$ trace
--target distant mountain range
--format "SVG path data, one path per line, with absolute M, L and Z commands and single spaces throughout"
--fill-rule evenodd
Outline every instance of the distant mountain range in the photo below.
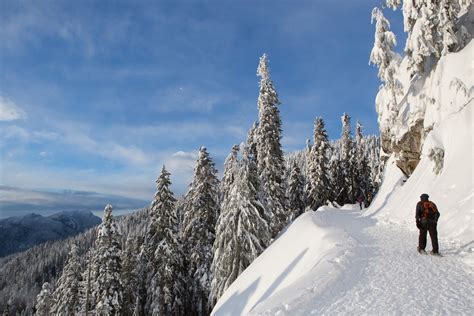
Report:
M 5 218 L 13 216 L 22 216 L 33 212 L 42 215 L 48 215 L 62 211 L 84 210 L 91 211 L 99 211 L 103 210 L 106 204 L 112 204 L 115 210 L 127 209 L 132 210 L 140 209 L 149 204 L 149 201 L 93 192 L 68 190 L 45 191 L 27 189 L 0 185 L 0 218 Z
M 97 225 L 101 222 L 100 218 L 94 215 L 89 211 L 64 211 L 46 217 L 32 213 L 22 216 L 6 218 L 0 220 L 0 257 L 1 257 L 28 249 L 35 245 L 48 241 L 62 239 L 75 235 Z

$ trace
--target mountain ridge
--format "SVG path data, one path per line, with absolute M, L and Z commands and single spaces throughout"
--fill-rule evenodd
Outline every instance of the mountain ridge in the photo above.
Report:
M 21 216 L 4 218 L 0 220 L 0 258 L 11 254 L 29 249 L 33 246 L 47 241 L 63 239 L 77 234 L 99 224 L 101 219 L 89 211 L 64 211 L 47 216 L 43 216 L 35 213 L 31 213 Z

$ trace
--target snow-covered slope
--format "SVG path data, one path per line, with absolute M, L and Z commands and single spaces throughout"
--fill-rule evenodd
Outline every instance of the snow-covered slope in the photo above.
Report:
M 326 283 L 331 283 L 338 277 L 336 272 L 330 278 L 328 272 L 332 270 L 326 259 L 331 258 L 336 258 L 344 254 L 344 249 L 338 246 L 342 238 L 348 239 L 343 230 L 328 226 L 321 213 L 308 212 L 300 216 L 287 230 L 282 236 L 278 239 L 243 272 L 225 293 L 214 308 L 214 315 L 230 315 L 247 314 L 260 304 L 274 301 L 278 304 L 278 295 L 281 290 L 297 284 L 303 284 L 309 280 L 318 279 Z M 292 293 L 298 297 L 297 292 Z
M 445 256 L 441 258 L 416 253 L 417 233 L 404 227 L 365 215 L 356 207 L 347 206 L 342 209 L 325 208 L 315 212 L 308 212 L 299 217 L 277 241 L 270 247 L 230 286 L 213 310 L 213 315 L 337 315 L 341 314 L 388 315 L 417 315 L 436 314 L 471 315 L 474 304 L 473 265 L 462 258 L 473 257 L 472 248 L 470 255 L 459 256 L 459 249 L 442 241 L 441 250 Z

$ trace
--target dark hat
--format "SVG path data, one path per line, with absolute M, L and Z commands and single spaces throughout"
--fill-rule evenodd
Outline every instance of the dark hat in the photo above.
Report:
M 429 195 L 425 193 L 423 193 L 420 197 L 421 200 L 428 200 L 429 199 Z

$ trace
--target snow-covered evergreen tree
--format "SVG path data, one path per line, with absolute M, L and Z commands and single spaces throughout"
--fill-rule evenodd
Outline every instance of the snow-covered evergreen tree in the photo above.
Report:
M 121 313 L 122 303 L 123 299 L 121 277 L 120 278 L 121 266 L 121 251 L 120 234 L 112 214 L 112 207 L 110 204 L 105 207 L 102 223 L 98 226 L 98 235 L 96 243 L 96 250 L 94 255 L 98 270 L 93 289 L 93 295 L 96 303 L 95 312 L 102 315 L 117 315 Z
M 96 258 L 93 255 L 93 251 L 91 250 L 87 252 L 85 262 L 86 266 L 82 274 L 82 279 L 79 284 L 79 314 L 88 314 L 94 309 L 95 305 L 95 300 L 93 294 L 93 288 L 97 274 L 98 271 L 97 266 L 95 263 Z
M 246 143 L 248 148 L 250 158 L 251 157 L 256 161 L 258 160 L 257 145 L 258 122 L 254 122 L 253 125 L 248 132 L 247 139 Z
M 353 203 L 357 197 L 356 198 L 354 175 L 354 146 L 351 133 L 350 118 L 351 117 L 347 114 L 345 112 L 341 118 L 342 124 L 342 131 L 340 143 L 340 167 L 342 170 L 340 171 L 343 177 L 344 185 L 339 196 L 338 203 L 342 205 L 346 203 Z
M 437 59 L 453 50 L 459 42 L 459 40 L 456 35 L 457 32 L 456 21 L 462 5 L 459 0 L 419 0 L 415 1 L 407 0 L 403 4 L 404 28 L 408 35 L 405 49 L 408 59 L 408 66 L 412 74 L 424 72 L 425 63 L 428 58 L 432 57 Z
M 405 30 L 407 33 L 407 40 L 405 49 L 408 59 L 408 67 L 412 75 L 418 73 L 423 73 L 426 59 L 432 55 L 439 59 L 439 53 L 437 47 L 438 38 L 437 27 L 438 22 L 436 18 L 438 6 L 433 2 L 437 0 L 428 0 L 410 1 L 412 0 L 403 2 L 404 26 Z
M 395 10 L 401 5 L 401 1 L 403 0 L 386 0 L 386 6 L 393 9 L 394 10 Z
M 8 301 L 7 303 L 4 310 L 3 309 L 2 316 L 10 316 L 10 307 Z
M 214 258 L 212 266 L 213 277 L 210 296 L 211 304 L 214 305 L 224 292 L 255 258 L 262 253 L 269 243 L 271 235 L 269 227 L 264 217 L 263 205 L 259 202 L 257 189 L 258 179 L 256 165 L 249 155 L 248 150 L 244 150 L 243 157 L 234 182 L 230 186 L 222 205 L 222 210 L 217 223 L 216 232 L 216 239 L 214 245 Z
M 261 200 L 265 208 L 266 217 L 272 230 L 272 236 L 275 237 L 285 225 L 288 217 L 287 202 L 285 192 L 285 181 L 284 177 L 285 171 L 284 159 L 280 141 L 281 139 L 281 120 L 278 106 L 280 102 L 276 91 L 271 80 L 269 71 L 267 54 L 264 54 L 260 59 L 257 74 L 260 78 L 260 88 L 258 100 L 259 120 L 257 134 L 257 161 L 258 171 L 261 182 Z
M 79 288 L 81 280 L 81 266 L 79 260 L 77 245 L 72 244 L 67 260 L 60 277 L 58 280 L 54 293 L 55 303 L 52 307 L 51 311 L 53 314 L 70 315 L 75 315 L 79 310 Z
M 365 139 L 362 134 L 362 125 L 357 121 L 356 128 L 355 157 L 356 161 L 355 175 L 356 183 L 356 196 L 362 196 L 367 204 L 369 193 L 372 194 L 373 188 L 372 190 L 371 172 L 366 151 Z
M 438 21 L 439 22 L 438 29 L 441 34 L 441 43 L 440 47 L 442 55 L 446 55 L 448 52 L 452 52 L 454 48 L 458 43 L 458 40 L 456 36 L 457 28 L 455 24 L 456 20 L 461 8 L 459 0 L 439 0 L 439 4 Z
M 137 259 L 136 274 L 137 279 L 136 290 L 136 296 L 134 306 L 133 315 L 136 316 L 146 315 L 148 310 L 149 310 L 147 305 L 148 293 L 149 288 L 151 285 L 151 279 L 150 274 L 152 274 L 153 268 L 151 261 L 151 254 L 149 254 L 147 247 L 151 239 L 150 225 L 148 228 L 144 242 L 140 246 L 138 255 Z
M 238 170 L 238 157 L 239 145 L 233 145 L 230 153 L 227 157 L 224 163 L 224 169 L 223 176 L 222 180 L 220 184 L 220 191 L 222 195 L 222 201 L 226 199 L 226 194 L 231 191 L 229 189 L 234 181 L 236 174 Z
M 190 310 L 198 315 L 206 315 L 209 311 L 208 299 L 212 277 L 210 269 L 213 258 L 213 253 L 212 249 L 215 238 L 215 227 L 219 213 L 218 195 L 219 182 L 216 176 L 217 171 L 214 166 L 214 163 L 205 147 L 200 147 L 197 164 L 194 170 L 194 176 L 190 188 L 185 197 L 183 232 L 183 240 L 186 252 L 188 263 L 188 270 L 190 279 L 188 285 L 190 292 Z
M 52 307 L 54 304 L 54 299 L 53 297 L 51 285 L 47 282 L 45 282 L 42 286 L 42 288 L 36 299 L 36 315 L 44 316 L 48 316 L 51 315 L 51 311 Z
M 375 7 L 372 12 L 372 24 L 375 20 L 375 34 L 374 45 L 371 52 L 369 63 L 372 63 L 378 66 L 378 76 L 384 84 L 384 86 L 392 92 L 393 103 L 397 104 L 396 97 L 401 91 L 401 83 L 396 79 L 395 75 L 398 69 L 400 57 L 393 49 L 396 44 L 396 38 L 393 32 L 390 31 L 390 23 L 384 16 L 382 12 L 379 8 Z
M 137 271 L 139 248 L 137 240 L 129 237 L 126 241 L 124 249 L 122 253 L 122 266 L 121 277 L 123 288 L 123 302 L 122 315 L 133 315 L 137 298 L 138 284 Z
M 342 164 L 340 156 L 340 147 L 338 143 L 332 146 L 330 162 L 329 163 L 329 172 L 330 188 L 331 188 L 329 200 L 335 202 L 340 205 L 344 204 L 346 196 L 345 185 L 346 185 L 345 176 L 343 171 Z
M 380 142 L 380 138 L 376 136 L 369 136 L 366 138 L 367 154 L 370 172 L 370 179 L 371 193 L 368 197 L 368 203 L 371 199 L 378 190 L 379 186 L 382 181 L 382 175 L 383 167 L 381 163 Z
M 315 120 L 314 129 L 314 143 L 310 150 L 307 174 L 308 183 L 307 188 L 307 207 L 314 210 L 325 204 L 328 199 L 330 199 L 330 183 L 328 174 L 329 168 L 328 151 L 330 148 L 328 137 L 323 119 L 319 117 Z
M 300 169 L 296 160 L 294 160 L 292 165 L 290 173 L 288 186 L 287 191 L 287 195 L 289 203 L 290 215 L 289 221 L 291 221 L 303 213 L 305 209 L 306 200 L 304 187 L 305 185 L 305 181 Z
M 156 315 L 180 315 L 184 313 L 184 307 L 185 289 L 183 272 L 183 253 L 178 233 L 178 224 L 174 196 L 170 188 L 171 183 L 170 178 L 170 174 L 163 165 L 161 174 L 157 180 L 157 191 L 155 195 L 155 199 L 152 204 L 151 217 L 151 230 L 153 234 L 150 239 L 156 247 L 152 259 L 152 265 L 153 269 L 151 277 L 149 313 Z

